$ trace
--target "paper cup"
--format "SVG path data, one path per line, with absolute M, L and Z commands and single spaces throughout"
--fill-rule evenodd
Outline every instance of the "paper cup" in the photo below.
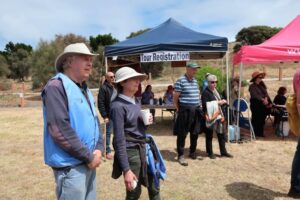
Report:
M 150 99 L 150 103 L 149 101 L 150 105 L 152 105 L 154 104 L 154 100 L 152 99 Z
M 133 180 L 131 184 L 132 188 L 135 189 L 137 185 L 137 181 L 135 180 Z
M 151 114 L 149 109 L 143 109 L 142 111 L 141 109 L 142 118 L 145 125 L 150 125 L 151 124 L 150 119 L 152 115 L 153 114 Z

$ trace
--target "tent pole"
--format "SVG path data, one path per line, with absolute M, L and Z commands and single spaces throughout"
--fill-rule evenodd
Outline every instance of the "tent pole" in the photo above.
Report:
M 241 86 L 243 74 L 243 64 L 242 62 L 240 63 L 239 74 L 240 74 L 239 79 L 238 94 L 238 98 L 237 111 L 236 116 L 237 114 L 236 121 L 236 126 L 239 127 L 239 129 L 235 129 L 235 135 L 239 134 L 236 132 L 239 131 L 240 131 L 239 123 L 239 120 L 240 106 L 241 90 Z
M 108 71 L 108 61 L 106 56 L 105 59 L 105 75 Z
M 227 50 L 226 55 L 226 84 L 227 102 L 230 106 L 229 97 L 229 76 L 228 78 L 229 70 L 229 54 Z M 230 120 L 229 116 L 230 118 L 230 112 L 229 114 L 230 110 L 228 105 L 227 108 L 227 137 L 228 143 L 230 139 L 229 134 L 229 128 Z

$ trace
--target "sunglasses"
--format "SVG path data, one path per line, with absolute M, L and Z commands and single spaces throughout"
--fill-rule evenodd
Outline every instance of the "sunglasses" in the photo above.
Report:
M 110 78 L 115 78 L 115 76 L 110 76 Z
M 211 84 L 217 83 L 219 81 L 210 81 Z
M 262 79 L 265 77 L 261 76 L 256 77 Z

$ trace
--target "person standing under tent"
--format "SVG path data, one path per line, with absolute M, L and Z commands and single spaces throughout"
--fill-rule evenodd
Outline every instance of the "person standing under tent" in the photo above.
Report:
M 253 73 L 252 74 L 252 79 L 249 81 L 253 83 L 249 86 L 250 98 L 250 108 L 252 113 L 252 117 L 251 122 L 252 123 L 255 135 L 256 136 L 260 137 L 264 137 L 264 127 L 266 118 L 269 113 L 270 115 L 270 110 L 272 106 L 272 103 L 267 91 L 267 88 L 265 84 L 262 79 L 264 79 L 266 74 L 257 71 Z M 261 111 L 259 112 L 256 111 Z
M 173 132 L 177 137 L 177 146 L 178 162 L 183 166 L 188 166 L 188 162 L 185 160 L 184 155 L 185 140 L 189 131 L 190 133 L 190 148 L 189 157 L 193 159 L 202 159 L 201 157 L 196 155 L 197 142 L 198 136 L 201 132 L 201 123 L 202 111 L 200 107 L 200 94 L 199 87 L 197 81 L 194 77 L 199 67 L 197 63 L 189 63 L 186 67 L 186 73 L 177 80 L 175 84 L 175 88 L 173 98 L 173 102 L 177 112 L 177 117 L 175 123 Z
M 98 108 L 101 115 L 104 120 L 106 127 L 106 147 L 105 145 L 106 151 L 106 155 L 103 155 L 108 159 L 112 159 L 110 144 L 111 133 L 113 125 L 112 120 L 110 120 L 110 108 L 112 100 L 116 97 L 117 93 L 117 92 L 114 88 L 113 84 L 114 80 L 115 77 L 113 72 L 107 72 L 105 76 L 105 80 L 101 87 L 100 87 L 98 95 Z

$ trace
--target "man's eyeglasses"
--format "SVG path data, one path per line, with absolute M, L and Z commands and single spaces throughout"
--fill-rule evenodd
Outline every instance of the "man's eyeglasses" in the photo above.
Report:
M 110 76 L 110 78 L 115 78 L 115 76 Z
M 219 81 L 210 81 L 211 84 L 214 84 L 218 82 Z

